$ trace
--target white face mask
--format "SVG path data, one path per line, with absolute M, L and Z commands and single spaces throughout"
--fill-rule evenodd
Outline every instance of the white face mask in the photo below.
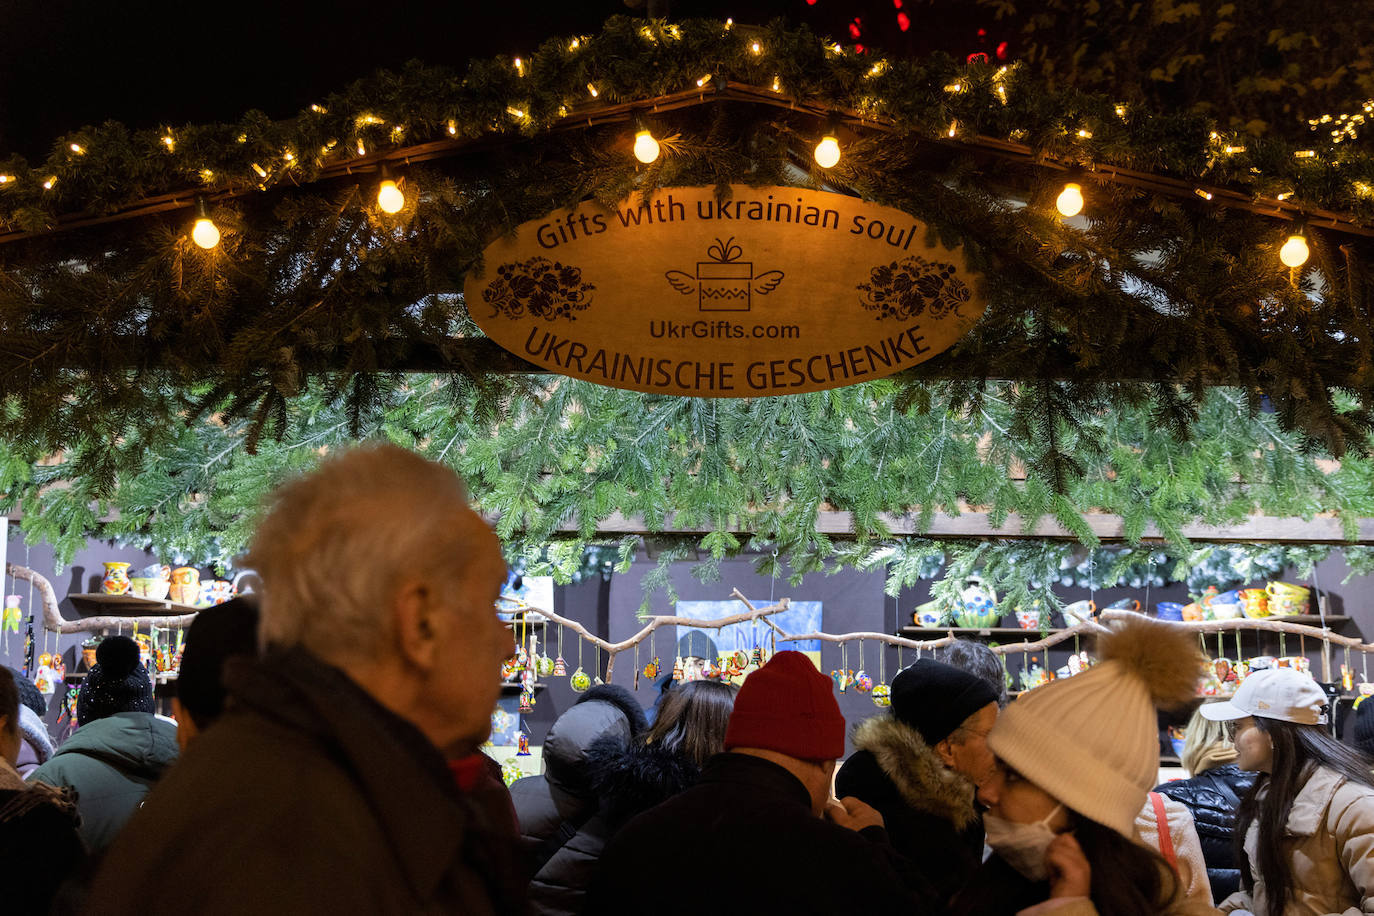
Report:
M 1044 858 L 1047 848 L 1057 835 L 1047 826 L 1063 806 L 1058 804 L 1044 819 L 1031 823 L 1017 823 L 987 812 L 983 817 L 987 844 L 1006 862 L 1024 876 L 1033 881 L 1043 881 L 1049 878 L 1049 870 Z

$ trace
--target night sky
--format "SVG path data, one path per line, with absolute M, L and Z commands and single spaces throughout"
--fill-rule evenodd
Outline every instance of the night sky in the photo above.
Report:
M 468 58 L 531 52 L 545 37 L 596 32 L 607 17 L 617 14 L 644 15 L 618 0 L 541 0 L 362 3 L 357 0 L 201 3 L 160 0 L 9 0 L 0 21 L 0 155 L 17 152 L 33 160 L 44 158 L 60 134 L 113 118 L 136 128 L 233 120 L 254 107 L 275 118 L 290 117 L 320 98 L 379 68 L 395 68 L 412 59 L 461 67 Z M 861 43 L 903 56 L 940 49 L 961 56 L 980 49 L 991 50 L 1002 36 L 971 1 L 948 5 L 963 12 L 935 11 L 926 0 L 685 0 L 672 0 L 671 18 L 731 16 L 740 23 L 763 23 L 780 16 L 853 44 L 849 26 L 857 16 Z M 904 32 L 896 25 L 899 1 L 911 26 Z M 980 24 L 993 31 L 979 37 Z

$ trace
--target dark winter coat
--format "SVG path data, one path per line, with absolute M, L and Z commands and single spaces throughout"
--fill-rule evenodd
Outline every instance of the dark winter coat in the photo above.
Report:
M 609 685 L 597 685 L 557 719 L 548 732 L 543 747 L 544 774 L 516 780 L 510 788 L 530 875 L 538 873 L 545 864 L 598 810 L 595 776 L 586 756 L 593 743 L 602 742 L 620 754 L 646 726 L 645 714 L 627 690 Z
M 92 852 L 101 852 L 111 843 L 154 785 L 178 758 L 175 724 L 145 712 L 124 712 L 98 719 L 83 725 L 55 751 L 51 758 L 28 775 L 26 780 L 58 787 L 70 787 L 75 791 L 82 822 L 80 830 L 83 841 Z
M 222 718 L 196 739 L 107 853 L 90 894 L 104 916 L 158 914 L 387 914 L 458 913 L 487 916 L 525 913 L 518 843 L 512 825 L 498 823 L 491 804 L 460 790 L 443 756 L 415 726 L 386 709 L 349 677 L 299 648 L 257 660 L 234 658 L 225 665 L 225 681 L 233 702 Z
M 0 896 L 3 912 L 23 916 L 47 913 L 56 891 L 64 879 L 82 864 L 87 852 L 77 833 L 78 814 L 69 790 L 58 790 L 45 785 L 27 786 L 15 769 L 0 756 L 0 860 L 7 878 Z
M 582 912 L 587 886 L 595 872 L 598 861 L 609 839 L 632 818 L 683 791 L 698 780 L 701 771 L 695 764 L 675 752 L 635 743 L 623 751 L 607 740 L 593 745 L 588 754 L 599 803 L 598 810 L 549 860 L 534 877 L 530 889 L 531 904 L 535 912 L 552 916 L 570 916 Z
M 1200 840 L 1214 899 L 1218 903 L 1239 889 L 1240 873 L 1235 853 L 1234 831 L 1236 814 L 1242 797 L 1251 789 L 1256 773 L 1241 770 L 1236 764 L 1227 764 L 1209 769 L 1191 778 L 1166 782 L 1154 790 L 1173 799 L 1190 808 Z
M 887 715 L 864 720 L 854 731 L 853 742 L 857 750 L 842 766 L 835 781 L 837 797 L 855 796 L 881 812 L 892 846 L 931 882 L 942 900 L 949 900 L 974 875 L 982 860 L 984 830 L 975 806 L 975 787 L 967 778 L 945 766 L 918 731 Z
M 779 913 L 796 914 L 898 913 L 914 916 L 933 912 L 914 877 L 910 886 L 899 871 L 903 862 L 892 850 L 883 827 L 872 827 L 856 833 L 812 815 L 810 796 L 802 782 L 781 766 L 749 755 L 726 753 L 710 758 L 697 785 L 631 820 L 608 842 L 588 893 L 586 913 L 601 916 L 640 916 L 657 908 L 674 913 L 722 909 L 745 914 Z

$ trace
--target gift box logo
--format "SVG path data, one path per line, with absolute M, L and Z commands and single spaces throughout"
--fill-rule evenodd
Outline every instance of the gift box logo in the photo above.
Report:
M 672 288 L 685 295 L 698 294 L 699 311 L 750 311 L 753 294 L 766 295 L 772 291 L 783 281 L 783 271 L 773 270 L 754 276 L 754 262 L 739 261 L 743 254 L 742 248 L 731 238 L 723 241 L 717 238 L 707 250 L 708 261 L 697 262 L 695 276 L 683 271 L 671 270 L 664 274 Z

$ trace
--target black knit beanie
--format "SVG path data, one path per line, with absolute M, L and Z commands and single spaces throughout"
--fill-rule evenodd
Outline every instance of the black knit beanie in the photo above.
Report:
M 690 631 L 681 637 L 678 642 L 678 657 L 695 657 L 713 661 L 717 658 L 718 651 L 715 642 L 700 631 Z
M 155 712 L 152 684 L 146 668 L 141 664 L 138 644 L 126 636 L 114 636 L 103 639 L 97 649 L 97 661 L 85 678 L 79 691 L 77 703 L 77 721 L 81 725 L 122 712 Z
M 997 703 L 997 695 L 992 686 L 979 677 L 949 665 L 927 659 L 920 659 L 897 674 L 892 682 L 890 697 L 892 714 L 899 721 L 917 730 L 929 746 L 948 737 L 971 715 L 989 704 Z
M 222 714 L 227 693 L 222 676 L 225 662 L 231 657 L 242 656 L 251 658 L 257 655 L 257 632 L 259 616 L 256 598 L 241 595 L 221 605 L 211 606 L 199 612 L 187 630 L 176 687 L 179 702 L 198 728 L 205 729 Z
M 40 719 L 46 717 L 47 705 L 46 700 L 35 684 L 19 671 L 9 666 L 3 666 L 11 675 L 17 686 L 20 703 L 28 707 L 38 715 Z
M 1353 737 L 1354 745 L 1365 754 L 1374 757 L 1374 701 L 1366 697 L 1356 710 Z

